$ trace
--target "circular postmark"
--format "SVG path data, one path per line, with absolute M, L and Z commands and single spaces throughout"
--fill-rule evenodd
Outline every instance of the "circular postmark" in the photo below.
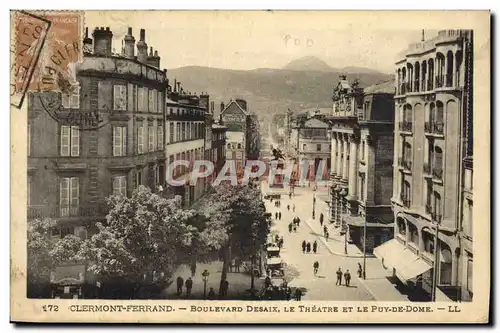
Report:
M 50 117 L 62 125 L 71 126 L 77 126 L 82 131 L 87 131 L 98 130 L 109 123 L 109 117 L 114 113 L 111 109 L 105 106 L 102 110 L 79 108 L 68 108 L 63 105 L 60 94 L 56 93 L 39 93 L 36 98 L 38 98 L 41 106 L 47 113 Z

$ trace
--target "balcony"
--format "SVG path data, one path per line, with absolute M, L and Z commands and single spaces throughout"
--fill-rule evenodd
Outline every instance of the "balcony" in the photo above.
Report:
M 432 169 L 430 164 L 428 163 L 424 163 L 423 167 L 424 175 L 428 177 L 432 175 Z
M 108 212 L 107 206 L 104 202 L 99 204 L 87 205 L 78 205 L 56 206 L 55 207 L 47 205 L 32 205 L 28 206 L 27 212 L 27 216 L 28 220 L 40 218 L 53 218 L 57 219 L 72 218 L 82 218 L 89 217 L 91 218 L 104 217 Z
M 401 95 L 405 95 L 406 93 L 406 83 L 402 83 L 401 85 L 400 83 L 399 90 L 399 94 Z
M 414 92 L 419 92 L 420 90 L 420 82 L 419 80 L 415 80 L 414 83 L 413 88 L 414 86 Z
M 444 135 L 444 123 L 442 122 L 436 122 L 426 121 L 424 124 L 424 131 L 426 135 Z
M 410 208 L 411 204 L 409 196 L 407 196 L 403 193 L 400 193 L 400 201 L 404 204 L 402 205 L 408 208 Z
M 434 89 L 434 86 L 432 78 L 431 80 L 430 78 L 427 82 L 427 91 L 430 91 Z
M 406 160 L 402 157 L 398 158 L 398 166 L 404 170 L 407 171 L 411 171 L 412 169 L 412 161 Z
M 432 134 L 433 128 L 432 123 L 427 121 L 424 124 L 424 132 L 427 134 Z
M 442 168 L 434 167 L 432 169 L 432 174 L 434 179 L 441 180 L 442 180 L 443 174 L 443 170 Z
M 412 131 L 412 122 L 403 121 L 399 123 L 399 130 L 402 132 L 406 132 L 411 133 Z

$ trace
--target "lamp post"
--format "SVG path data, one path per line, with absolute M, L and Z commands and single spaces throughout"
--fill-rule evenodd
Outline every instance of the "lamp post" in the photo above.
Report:
M 205 269 L 202 274 L 202 278 L 204 283 L 204 299 L 206 299 L 206 289 L 208 278 L 210 274 L 210 273 Z
M 434 245 L 434 260 L 433 271 L 434 269 L 433 276 L 431 294 L 431 301 L 434 302 L 436 301 L 436 294 L 438 281 L 439 259 L 440 261 L 439 254 L 440 250 L 439 247 L 439 243 L 438 238 L 439 232 L 440 216 L 438 215 L 439 216 L 434 215 L 432 219 L 434 223 L 435 228 Z
M 366 248 L 367 230 L 367 219 L 365 216 L 364 227 L 364 231 L 363 250 L 363 267 L 362 276 L 365 281 L 366 277 Z

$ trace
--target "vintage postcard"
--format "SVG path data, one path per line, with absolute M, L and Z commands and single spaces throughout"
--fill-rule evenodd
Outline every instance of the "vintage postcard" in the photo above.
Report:
M 241 323 L 487 323 L 490 319 L 490 11 L 41 11 L 12 10 L 11 15 L 11 260 L 11 320 L 16 322 Z

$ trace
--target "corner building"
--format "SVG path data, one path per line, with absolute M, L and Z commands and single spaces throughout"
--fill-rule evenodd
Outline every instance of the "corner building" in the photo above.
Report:
M 467 273 L 472 271 L 472 252 L 468 252 L 472 243 L 471 223 L 472 219 L 472 37 L 471 31 L 453 30 L 443 30 L 433 39 L 410 45 L 399 57 L 396 67 L 395 121 L 397 125 L 394 134 L 394 179 L 392 201 L 395 222 L 394 229 L 395 238 L 376 249 L 375 254 L 383 260 L 384 265 L 392 268 L 395 275 L 417 293 L 425 301 L 431 295 L 435 266 L 437 283 L 436 300 L 462 300 L 462 294 L 472 294 L 472 282 L 472 276 Z M 460 242 L 465 238 L 468 242 Z
M 55 219 L 59 224 L 52 232 L 52 237 L 57 238 L 72 234 L 84 239 L 96 231 L 95 222 L 105 219 L 107 212 L 105 198 L 113 194 L 128 196 L 138 185 L 146 185 L 154 191 L 163 181 L 165 164 L 163 107 L 168 84 L 165 70 L 160 70 L 160 59 L 151 47 L 149 55 L 145 37 L 145 30 L 141 28 L 139 40 L 136 44 L 130 27 L 123 41 L 124 47 L 121 54 L 112 53 L 112 31 L 108 28 L 95 28 L 92 39 L 88 37 L 88 28 L 84 40 L 84 59 L 76 68 L 76 81 L 69 93 L 33 93 L 28 98 L 28 220 L 47 217 Z M 52 297 L 70 298 L 93 297 L 97 286 L 86 269 L 86 263 L 69 263 L 52 271 L 50 279 Z M 47 98 L 57 106 L 57 119 L 47 113 Z M 89 119 L 99 119 L 93 123 Z

